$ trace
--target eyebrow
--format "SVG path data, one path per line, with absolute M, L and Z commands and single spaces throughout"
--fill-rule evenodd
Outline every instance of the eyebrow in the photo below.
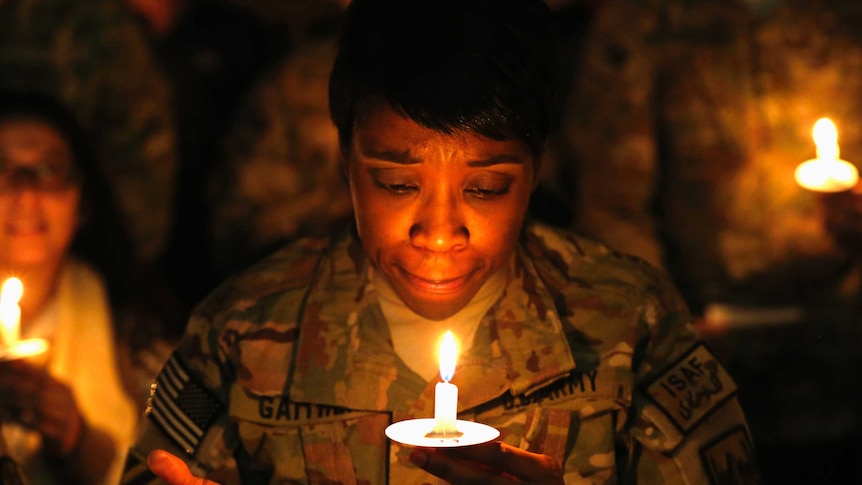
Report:
M 403 165 L 412 165 L 421 163 L 423 160 L 412 157 L 408 151 L 386 150 L 375 150 L 371 150 L 363 151 L 363 155 L 366 157 Z M 520 157 L 514 155 L 504 154 L 500 154 L 486 158 L 475 160 L 471 160 L 467 162 L 467 166 L 480 168 L 504 164 L 516 164 L 520 165 L 524 164 L 524 160 Z
M 399 164 L 406 165 L 420 164 L 422 160 L 412 157 L 407 150 L 400 151 L 396 150 L 381 150 L 369 149 L 367 150 L 362 150 L 362 155 L 365 157 Z
M 524 160 L 518 156 L 506 154 L 499 154 L 484 159 L 467 161 L 468 166 L 473 167 L 485 167 L 503 164 L 513 164 L 522 165 L 524 164 Z

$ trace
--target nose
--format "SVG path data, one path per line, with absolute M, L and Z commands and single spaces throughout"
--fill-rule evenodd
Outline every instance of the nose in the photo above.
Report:
M 35 185 L 36 184 L 28 183 L 14 186 L 10 191 L 10 195 L 12 196 L 15 206 L 21 208 L 34 206 L 33 205 L 38 201 L 40 192 Z
M 410 228 L 410 239 L 413 246 L 437 252 L 455 251 L 466 248 L 469 242 L 470 234 L 457 196 L 446 193 L 437 193 L 424 198 L 420 203 L 420 207 L 416 213 L 415 220 Z

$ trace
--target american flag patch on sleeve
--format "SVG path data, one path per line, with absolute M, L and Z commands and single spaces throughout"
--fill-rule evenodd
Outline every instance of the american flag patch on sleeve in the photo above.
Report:
M 174 353 L 166 363 L 152 386 L 148 411 L 149 418 L 169 437 L 189 455 L 193 455 L 209 427 L 222 410 L 224 406 L 211 392 L 198 382 Z

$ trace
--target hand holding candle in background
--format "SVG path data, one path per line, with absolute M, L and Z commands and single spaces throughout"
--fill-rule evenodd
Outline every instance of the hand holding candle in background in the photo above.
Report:
M 815 124 L 812 133 L 816 147 L 816 158 L 804 162 L 797 167 L 795 177 L 798 184 L 807 189 L 820 192 L 839 192 L 847 190 L 856 185 L 858 181 L 858 171 L 854 165 L 849 162 L 840 159 L 840 150 L 837 140 L 837 130 L 833 122 L 828 118 L 821 118 Z

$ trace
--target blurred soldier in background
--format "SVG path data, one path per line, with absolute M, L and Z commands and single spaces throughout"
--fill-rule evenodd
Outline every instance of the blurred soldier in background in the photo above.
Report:
M 844 158 L 862 160 L 862 75 L 862 38 L 859 34 L 862 15 L 858 2 L 750 1 L 611 0 L 600 5 L 587 38 L 579 68 L 573 82 L 563 129 L 564 151 L 576 159 L 578 228 L 669 271 L 697 313 L 716 302 L 759 305 L 795 305 L 841 291 L 850 255 L 825 228 L 819 196 L 794 182 L 794 168 L 816 154 L 811 132 L 815 120 L 827 115 L 837 124 Z
M 609 0 L 598 5 L 581 51 L 569 54 L 579 59 L 566 106 L 559 154 L 572 158 L 577 228 L 669 271 L 695 313 L 703 316 L 701 329 L 715 329 L 714 323 L 746 325 L 713 335 L 710 344 L 732 368 L 741 369 L 740 395 L 748 414 L 766 479 L 781 483 L 847 483 L 856 479 L 862 424 L 858 388 L 861 384 L 859 349 L 862 333 L 852 311 L 860 297 L 858 193 L 824 194 L 801 188 L 793 177 L 798 164 L 816 157 L 811 128 L 820 117 L 830 117 L 837 126 L 842 159 L 862 163 L 862 4 L 854 0 L 818 1 L 796 0 Z
M 256 86 L 236 120 L 225 144 L 225 164 L 214 175 L 209 188 L 213 217 L 212 232 L 214 265 L 220 273 L 225 274 L 254 261 L 281 244 L 303 235 L 320 235 L 340 226 L 351 217 L 350 200 L 343 174 L 338 166 L 339 156 L 336 130 L 329 117 L 328 98 L 328 79 L 335 53 L 342 6 L 324 1 L 315 10 L 307 11 L 304 24 L 294 19 L 295 40 L 290 54 L 264 79 Z
M 160 263 L 162 271 L 176 292 L 190 305 L 195 304 L 221 280 L 212 266 L 211 232 L 212 206 L 205 193 L 205 187 L 212 174 L 219 172 L 224 161 L 224 138 L 249 90 L 265 71 L 282 47 L 276 42 L 272 27 L 250 9 L 234 5 L 224 0 L 126 0 L 126 4 L 144 21 L 145 31 L 158 65 L 170 83 L 173 94 L 172 108 L 176 122 L 178 161 L 174 217 L 166 248 Z

